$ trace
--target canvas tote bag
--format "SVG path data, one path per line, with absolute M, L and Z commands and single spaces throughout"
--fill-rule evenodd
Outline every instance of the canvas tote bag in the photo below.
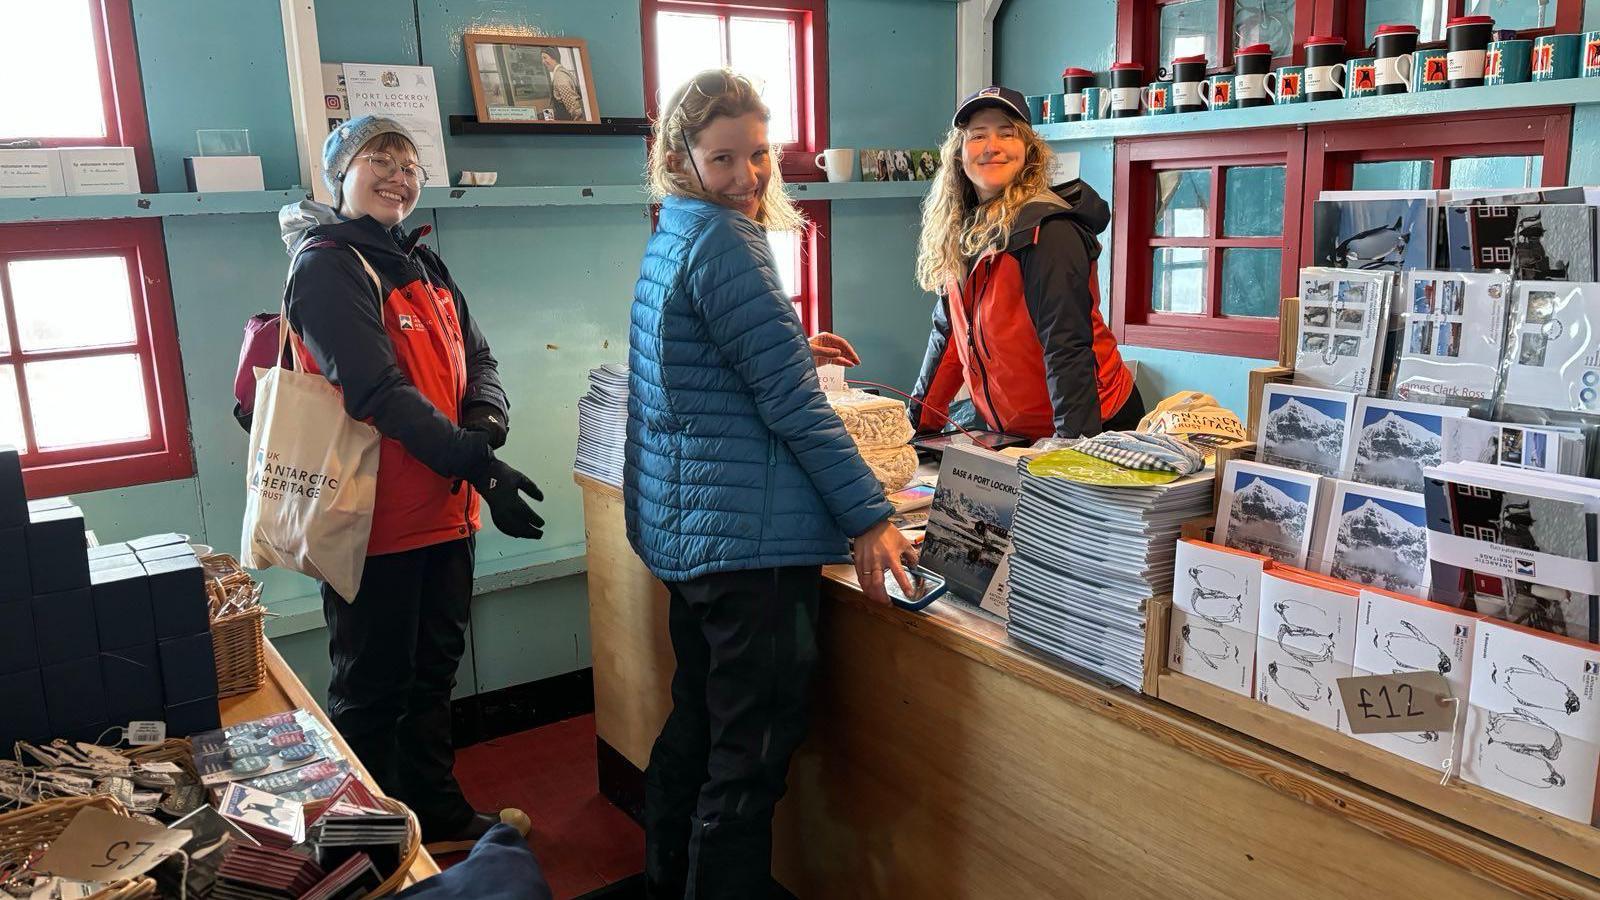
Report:
M 308 374 L 297 348 L 293 371 L 280 365 L 288 337 L 287 288 L 280 321 L 278 355 L 272 368 L 256 369 L 255 403 L 246 470 L 247 494 L 243 523 L 241 563 L 250 568 L 286 568 L 326 582 L 346 601 L 353 601 L 360 585 L 370 536 L 379 466 L 380 435 L 375 428 L 347 416 L 340 392 L 321 375 Z M 381 281 L 362 255 L 353 247 L 347 248 L 356 254 L 382 297 Z

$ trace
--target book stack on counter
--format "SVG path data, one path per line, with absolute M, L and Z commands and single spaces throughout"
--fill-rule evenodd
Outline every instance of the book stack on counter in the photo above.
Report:
M 623 484 L 624 458 L 629 392 L 628 388 L 629 372 L 627 365 L 608 364 L 589 370 L 589 391 L 579 401 L 578 441 L 574 468 L 577 472 L 619 487 Z
M 1050 453 L 1019 465 L 1021 491 L 1013 522 L 1008 633 L 1015 639 L 1138 690 L 1144 667 L 1144 606 L 1149 599 L 1168 590 L 1172 580 L 1176 542 L 1182 521 L 1207 514 L 1211 508 L 1213 471 L 1209 470 L 1165 484 L 1123 487 L 1091 485 L 1041 473 L 1049 469 Z

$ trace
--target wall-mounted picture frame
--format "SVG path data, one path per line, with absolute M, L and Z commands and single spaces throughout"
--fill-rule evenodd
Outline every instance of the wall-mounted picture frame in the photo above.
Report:
M 600 115 L 590 66 L 587 42 L 580 38 L 496 34 L 469 32 L 463 38 L 476 112 L 479 122 L 556 123 L 599 123 Z

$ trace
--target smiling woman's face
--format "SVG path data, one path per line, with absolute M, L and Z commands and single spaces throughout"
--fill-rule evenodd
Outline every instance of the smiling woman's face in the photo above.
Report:
M 367 215 L 386 227 L 395 227 L 414 210 L 420 196 L 421 182 L 407 173 L 406 169 L 418 165 L 417 153 L 409 142 L 385 142 L 382 135 L 363 147 L 352 161 L 344 177 L 342 213 L 349 219 Z M 376 149 L 387 144 L 386 149 Z
M 736 117 L 718 116 L 696 135 L 692 149 L 693 164 L 682 166 L 688 175 L 698 174 L 703 188 L 721 204 L 738 210 L 751 218 L 756 218 L 772 174 L 771 148 L 767 136 L 767 124 L 754 112 Z
M 988 108 L 974 113 L 963 129 L 964 135 L 961 157 L 963 171 L 972 182 L 981 201 L 987 201 L 999 195 L 1020 174 L 1026 158 L 1027 146 L 1021 135 L 1021 126 L 998 109 Z

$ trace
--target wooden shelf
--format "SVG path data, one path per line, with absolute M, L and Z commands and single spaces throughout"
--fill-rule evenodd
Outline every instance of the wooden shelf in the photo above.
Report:
M 1041 125 L 1036 129 L 1048 142 L 1191 133 L 1306 125 L 1327 122 L 1402 118 L 1453 113 L 1600 103 L 1600 78 L 1574 78 L 1559 81 L 1488 86 L 1250 108 Z
M 649 136 L 652 126 L 650 120 L 643 118 L 615 117 L 602 117 L 598 123 L 550 122 L 482 122 L 474 116 L 452 115 L 447 118 L 451 135 L 511 134 L 520 135 L 593 135 Z

